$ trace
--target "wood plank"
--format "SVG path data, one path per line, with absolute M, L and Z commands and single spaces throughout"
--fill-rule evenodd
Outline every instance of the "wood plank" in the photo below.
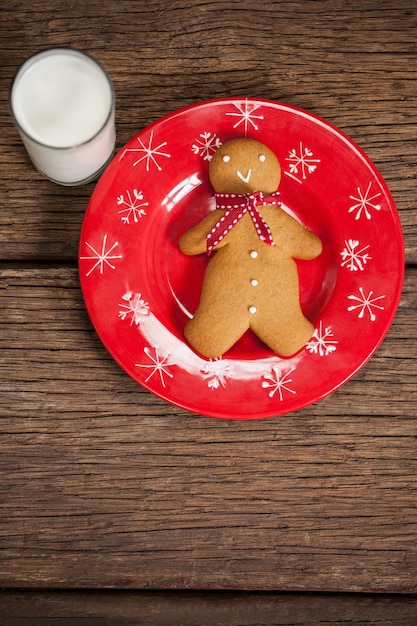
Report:
M 237 422 L 207 418 L 182 411 L 154 397 L 131 380 L 111 359 L 94 332 L 83 305 L 76 268 L 2 266 L 0 277 L 0 405 L 2 453 L 0 457 L 0 586 L 105 587 L 151 589 L 204 589 L 417 592 L 417 513 L 415 505 L 417 478 L 415 407 L 417 398 L 416 297 L 417 269 L 408 269 L 401 305 L 388 336 L 367 366 L 351 381 L 326 400 L 293 414 L 265 420 Z
M 380 170 L 391 190 L 402 220 L 408 263 L 417 263 L 417 228 L 415 221 L 416 124 L 417 94 L 415 87 L 417 75 L 415 36 L 417 25 L 417 10 L 408 0 L 368 1 L 321 0 L 311 3 L 300 0 L 254 3 L 248 0 L 218 2 L 198 0 L 188 7 L 182 2 L 118 2 L 111 0 L 57 4 L 57 10 L 41 1 L 6 0 L 0 9 L 0 81 L 5 92 L 19 64 L 29 55 L 47 46 L 68 45 L 88 50 L 101 61 L 114 81 L 117 97 L 117 149 L 121 148 L 137 132 L 161 116 L 187 105 L 213 98 L 232 96 L 262 97 L 290 103 L 311 111 L 335 124 L 361 146 Z M 43 179 L 31 166 L 9 115 L 6 96 L 0 100 L 2 131 L 0 137 L 0 254 L 2 259 L 76 259 L 81 222 L 95 183 L 74 189 L 62 188 Z
M 372 624 L 376 626 L 415 626 L 417 614 L 417 598 L 412 596 L 391 596 L 336 594 L 287 594 L 253 593 L 151 592 L 77 591 L 66 592 L 34 591 L 21 591 L 0 592 L 0 609 L 9 626 L 45 626 L 60 625 L 101 626 L 137 624 L 144 626 L 226 626 L 297 626 L 327 625 Z

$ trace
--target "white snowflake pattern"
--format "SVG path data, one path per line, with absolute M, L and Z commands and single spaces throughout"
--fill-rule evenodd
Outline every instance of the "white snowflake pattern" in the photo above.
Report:
M 330 326 L 324 328 L 321 320 L 318 327 L 320 328 L 316 328 L 314 332 L 313 337 L 306 345 L 306 349 L 312 354 L 316 354 L 322 357 L 327 356 L 335 351 L 338 343 L 335 339 L 329 339 L 334 336 Z
M 159 163 L 159 158 L 163 157 L 166 158 L 171 158 L 170 154 L 166 152 L 161 152 L 160 149 L 167 145 L 166 141 L 161 143 L 153 148 L 154 131 L 151 131 L 148 143 L 146 146 L 141 138 L 137 136 L 137 140 L 141 147 L 139 148 L 131 148 L 127 149 L 122 153 L 121 158 L 123 158 L 127 152 L 140 153 L 144 154 L 132 164 L 135 166 L 139 163 L 144 160 L 146 161 L 146 171 L 149 172 L 151 162 L 156 167 L 159 172 L 163 169 Z
M 367 245 L 362 248 L 357 249 L 360 244 L 359 240 L 348 239 L 350 240 L 345 240 L 345 247 L 341 253 L 342 260 L 341 267 L 347 267 L 351 271 L 363 271 L 366 263 L 373 258 L 366 252 L 371 246 Z
M 221 146 L 221 142 L 214 132 L 213 136 L 210 132 L 204 132 L 199 135 L 200 138 L 195 139 L 195 142 L 192 146 L 192 150 L 194 154 L 199 154 L 205 160 L 210 161 L 212 157 L 214 152 Z
M 165 375 L 172 379 L 173 375 L 168 368 L 176 364 L 175 362 L 170 360 L 170 354 L 168 353 L 164 354 L 160 353 L 158 345 L 153 348 L 154 352 L 153 355 L 150 347 L 145 347 L 144 352 L 151 362 L 150 364 L 143 364 L 135 363 L 136 367 L 146 368 L 151 370 L 149 376 L 145 380 L 147 383 L 155 374 L 159 373 L 160 381 L 163 387 L 166 388 Z
M 312 174 L 316 169 L 321 160 L 316 158 L 312 158 L 314 155 L 312 150 L 303 145 L 302 141 L 299 141 L 298 152 L 296 147 L 289 151 L 289 155 L 285 160 L 289 162 L 289 171 L 283 172 L 287 175 L 293 178 L 300 183 L 305 180 L 308 174 Z
M 207 380 L 209 388 L 214 390 L 219 389 L 220 386 L 225 387 L 227 381 L 230 377 L 231 366 L 228 361 L 218 357 L 217 359 L 208 361 L 201 369 L 201 372 L 203 376 L 203 380 Z
M 262 106 L 260 104 L 254 103 L 249 104 L 246 99 L 244 103 L 236 102 L 233 103 L 237 110 L 237 112 L 226 112 L 226 116 L 234 117 L 238 118 L 237 122 L 233 126 L 234 129 L 238 128 L 242 123 L 246 135 L 249 125 L 251 125 L 254 130 L 258 130 L 259 128 L 258 124 L 253 120 L 263 120 L 265 116 L 261 115 L 257 115 L 253 114 Z
M 149 206 L 149 202 L 143 201 L 144 199 L 143 192 L 133 188 L 132 194 L 129 190 L 126 190 L 127 199 L 123 193 L 117 197 L 117 205 L 125 207 L 117 212 L 121 215 L 121 221 L 125 224 L 130 224 L 130 219 L 133 219 L 133 223 L 138 223 L 139 219 L 146 215 L 145 207 Z
M 287 385 L 293 382 L 290 376 L 295 369 L 294 367 L 292 368 L 283 375 L 279 367 L 275 365 L 270 373 L 263 375 L 263 380 L 261 385 L 263 389 L 269 389 L 268 395 L 271 399 L 277 392 L 281 401 L 283 401 L 284 395 L 284 391 L 293 394 L 297 393 Z
M 366 190 L 364 194 L 359 186 L 357 190 L 358 197 L 351 195 L 348 197 L 356 203 L 351 205 L 348 211 L 349 213 L 356 212 L 355 220 L 359 220 L 363 213 L 367 219 L 370 220 L 372 216 L 371 210 L 380 211 L 381 209 L 381 205 L 374 202 L 376 198 L 380 197 L 382 193 L 378 192 L 371 196 L 371 192 L 372 180 Z
M 142 295 L 140 293 L 134 294 L 132 292 L 128 292 L 121 297 L 128 304 L 119 304 L 120 309 L 118 315 L 123 320 L 130 319 L 130 325 L 134 324 L 139 325 L 143 320 L 144 316 L 149 315 L 150 308 L 148 302 L 142 299 Z
M 349 306 L 347 310 L 351 312 L 359 309 L 358 318 L 363 319 L 366 311 L 368 313 L 372 322 L 376 321 L 376 316 L 373 309 L 384 310 L 384 307 L 375 303 L 385 298 L 385 294 L 377 297 L 372 297 L 374 293 L 372 289 L 366 297 L 362 287 L 359 287 L 360 296 L 350 295 L 349 294 L 348 299 L 359 303 Z
M 114 250 L 119 246 L 118 242 L 115 242 L 111 247 L 107 248 L 107 234 L 104 234 L 100 252 L 97 250 L 88 242 L 84 243 L 91 251 L 93 255 L 85 256 L 80 256 L 80 259 L 85 260 L 92 260 L 96 261 L 86 274 L 87 278 L 94 270 L 99 269 L 99 273 L 102 275 L 106 266 L 114 270 L 115 266 L 112 261 L 123 258 L 123 255 L 112 254 Z

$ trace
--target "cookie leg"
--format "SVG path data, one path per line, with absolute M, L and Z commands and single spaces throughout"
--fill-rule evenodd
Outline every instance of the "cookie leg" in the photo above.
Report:
M 187 324 L 184 330 L 184 335 L 191 346 L 199 353 L 207 358 L 213 358 L 220 357 L 236 343 L 249 327 L 248 320 L 242 317 L 239 321 L 232 306 L 229 311 L 223 304 L 222 310 L 218 311 L 202 312 L 198 310 L 191 321 Z
M 283 316 L 277 316 L 275 311 L 275 315 L 267 313 L 257 315 L 256 319 L 251 322 L 251 327 L 254 333 L 269 347 L 277 354 L 284 357 L 290 357 L 303 348 L 306 343 L 310 340 L 314 332 L 314 327 L 312 323 L 304 317 L 301 311 Z

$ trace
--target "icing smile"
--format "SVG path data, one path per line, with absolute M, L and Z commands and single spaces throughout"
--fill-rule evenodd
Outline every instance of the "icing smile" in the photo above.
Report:
M 237 176 L 243 181 L 241 182 L 247 183 L 249 182 L 251 175 L 251 169 L 249 169 L 246 175 L 246 178 L 238 169 L 236 172 Z

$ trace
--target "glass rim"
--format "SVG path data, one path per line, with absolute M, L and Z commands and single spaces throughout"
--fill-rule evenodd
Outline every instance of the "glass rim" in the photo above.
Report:
M 112 80 L 102 64 L 98 61 L 90 54 L 80 49 L 60 46 L 56 47 L 50 47 L 32 54 L 20 64 L 15 73 L 9 88 L 8 103 L 10 113 L 20 133 L 38 145 L 43 147 L 61 151 L 66 151 L 76 149 L 88 144 L 94 140 L 104 129 L 108 124 L 114 114 L 115 106 L 115 92 Z M 28 131 L 23 128 L 17 117 L 13 108 L 13 91 L 19 78 L 40 58 L 50 56 L 59 52 L 69 54 L 73 56 L 85 58 L 97 66 L 102 72 L 107 82 L 110 89 L 110 101 L 109 112 L 100 128 L 89 138 L 79 143 L 70 144 L 67 146 L 56 146 L 41 141 L 32 136 Z

